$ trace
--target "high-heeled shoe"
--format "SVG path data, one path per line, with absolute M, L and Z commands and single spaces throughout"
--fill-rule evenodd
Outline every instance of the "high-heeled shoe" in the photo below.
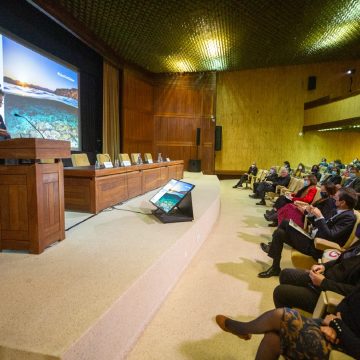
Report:
M 231 320 L 229 318 L 223 315 L 217 315 L 215 319 L 216 319 L 216 322 L 221 329 L 226 332 L 228 332 L 239 337 L 240 338 L 244 340 L 250 340 L 251 338 L 251 334 L 239 334 L 227 328 L 226 325 L 225 321 L 227 320 Z

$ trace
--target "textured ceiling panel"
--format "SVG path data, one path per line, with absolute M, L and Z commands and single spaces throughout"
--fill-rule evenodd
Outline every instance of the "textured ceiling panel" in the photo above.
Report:
M 220 70 L 234 70 L 250 68 L 297 64 L 345 59 L 360 58 L 360 0 L 217 0 L 53 0 L 53 3 L 70 13 L 83 25 L 109 46 L 122 58 L 152 72 L 178 72 Z

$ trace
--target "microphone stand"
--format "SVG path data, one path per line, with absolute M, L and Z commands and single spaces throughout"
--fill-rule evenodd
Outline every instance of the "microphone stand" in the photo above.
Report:
M 24 119 L 39 133 L 44 140 L 46 138 L 43 135 L 30 120 L 26 117 L 22 115 L 20 115 L 16 113 L 14 113 L 14 116 L 19 117 Z

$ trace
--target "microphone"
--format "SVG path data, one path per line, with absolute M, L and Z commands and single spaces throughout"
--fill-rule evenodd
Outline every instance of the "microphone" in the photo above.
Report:
M 39 133 L 44 140 L 46 138 L 43 135 L 31 121 L 26 117 L 22 115 L 20 115 L 17 113 L 12 114 L 16 117 L 19 117 L 24 119 Z

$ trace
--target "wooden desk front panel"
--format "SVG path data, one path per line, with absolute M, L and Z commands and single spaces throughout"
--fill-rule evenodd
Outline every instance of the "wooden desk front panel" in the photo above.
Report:
M 104 209 L 121 202 L 128 198 L 126 182 L 126 174 L 118 174 L 114 175 L 100 177 L 96 177 L 95 181 L 96 210 L 95 208 L 96 213 Z
M 127 184 L 128 198 L 132 198 L 142 194 L 142 172 L 140 171 L 133 171 L 135 172 L 130 172 L 126 174 Z
M 175 166 L 169 166 L 168 169 L 168 176 L 169 180 L 172 179 L 178 179 L 177 174 L 177 165 L 173 165 Z
M 143 185 L 142 187 L 143 191 L 141 192 L 145 193 L 149 191 L 153 190 L 159 187 L 160 187 L 161 169 L 162 168 L 155 168 L 153 169 L 143 170 Z
M 90 212 L 95 213 L 95 201 L 94 180 L 90 178 L 79 178 L 65 177 L 64 182 L 65 204 L 65 208 L 70 210 L 79 211 Z
M 176 171 L 176 179 L 181 180 L 179 179 L 183 179 L 184 167 L 184 165 L 182 164 L 178 164 L 180 165 L 175 165 Z
M 166 184 L 169 180 L 169 167 L 161 167 L 160 170 L 161 170 L 160 179 L 160 186 L 162 186 Z
M 183 176 L 183 161 L 174 161 L 169 163 L 151 164 L 147 164 L 128 167 L 95 170 L 94 167 L 70 168 L 64 170 L 65 176 L 65 208 L 68 210 L 81 211 L 96 213 L 121 201 L 126 200 L 163 186 L 170 178 L 181 179 Z

